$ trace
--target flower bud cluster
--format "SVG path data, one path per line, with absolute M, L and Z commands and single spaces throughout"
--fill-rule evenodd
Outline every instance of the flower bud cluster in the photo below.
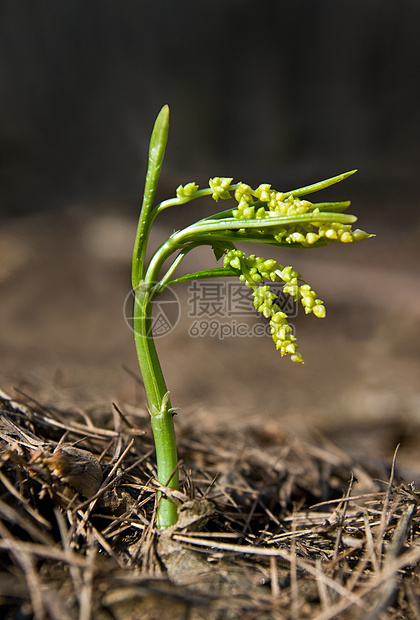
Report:
M 266 203 L 268 215 L 273 216 L 288 216 L 305 214 L 313 208 L 313 204 L 307 200 L 302 200 L 291 195 L 287 196 L 286 194 L 275 190 L 271 190 L 271 186 L 266 184 L 261 184 L 255 191 L 256 198 L 261 202 Z
M 371 236 L 371 235 L 359 229 L 353 231 L 350 225 L 346 225 L 339 223 L 327 223 L 325 224 L 319 224 L 318 233 L 320 237 L 324 237 L 331 241 L 336 241 L 344 243 L 350 243 L 368 238 Z
M 319 319 L 326 316 L 325 308 L 322 301 L 308 284 L 299 285 L 302 276 L 290 266 L 285 267 L 279 264 L 274 259 L 267 259 L 253 255 L 246 257 L 244 252 L 237 250 L 230 250 L 225 254 L 224 267 L 229 266 L 236 270 L 240 271 L 239 279 L 245 283 L 250 282 L 257 284 L 262 283 L 266 280 L 270 280 L 273 282 L 284 282 L 283 291 L 289 295 L 296 301 L 300 301 L 305 310 L 305 314 L 314 313 Z
M 235 198 L 238 204 L 232 212 L 233 217 L 238 220 L 267 219 L 271 217 L 303 215 L 310 212 L 315 218 L 321 210 L 309 201 L 271 189 L 271 184 L 262 184 L 254 190 L 248 185 L 241 182 L 234 186 L 235 192 Z M 334 222 L 313 222 L 270 228 L 270 232 L 278 243 L 310 247 L 319 242 L 323 245 L 330 242 L 352 243 L 370 237 L 368 233 L 357 229 L 353 231 L 351 225 Z M 227 197 L 226 187 L 221 185 L 221 181 L 227 182 L 230 186 L 231 179 L 217 179 L 210 180 L 216 187 L 211 186 L 216 197 Z M 240 229 L 238 233 L 244 233 L 245 229 Z
M 273 236 L 276 241 L 280 243 L 297 244 L 303 247 L 309 247 L 317 242 L 321 236 L 313 225 L 305 226 L 294 226 L 291 230 L 284 227 L 276 230 Z
M 232 198 L 229 193 L 229 188 L 234 178 L 215 177 L 209 180 L 209 187 L 212 191 L 212 197 L 216 202 L 220 199 L 224 200 Z
M 359 229 L 353 230 L 351 225 L 347 224 L 330 222 L 326 223 L 314 222 L 309 224 L 294 226 L 289 229 L 283 227 L 276 229 L 273 236 L 276 241 L 280 243 L 297 244 L 302 247 L 309 247 L 321 240 L 322 244 L 333 242 L 350 243 L 369 238 L 371 235 Z
M 309 247 L 317 245 L 325 245 L 331 242 L 351 243 L 373 236 L 359 229 L 353 230 L 351 225 L 332 221 L 317 221 L 317 217 L 320 212 L 320 208 L 307 200 L 303 200 L 291 194 L 273 190 L 269 184 L 261 184 L 255 190 L 248 185 L 241 182 L 232 185 L 233 178 L 221 177 L 215 177 L 209 180 L 209 189 L 213 198 L 216 202 L 220 199 L 225 200 L 232 198 L 230 192 L 234 190 L 234 196 L 237 202 L 237 208 L 232 210 L 232 216 L 237 220 L 268 220 L 275 217 L 291 218 L 310 213 L 311 221 L 287 224 L 273 227 L 264 227 L 263 222 L 260 230 L 253 228 L 253 234 L 271 235 L 278 244 L 285 244 L 300 247 Z M 180 185 L 177 190 L 177 198 L 185 201 L 195 197 L 198 190 L 198 185 L 194 183 L 189 183 L 184 186 Z M 247 234 L 247 228 L 236 229 L 237 234 L 243 236 Z M 329 215 L 334 218 L 334 211 Z
M 265 280 L 284 283 L 283 291 L 293 297 L 295 301 L 300 300 L 306 314 L 313 313 L 318 319 L 326 316 L 325 308 L 322 302 L 308 284 L 299 285 L 300 274 L 290 266 L 284 267 L 272 259 L 266 259 L 252 255 L 246 257 L 244 252 L 234 249 L 226 252 L 224 259 L 224 267 L 230 267 L 239 273 L 239 278 L 247 287 L 251 288 L 255 307 L 265 318 L 270 319 L 271 334 L 277 348 L 282 355 L 290 354 L 293 362 L 303 362 L 301 355 L 297 352 L 296 337 L 292 334 L 292 329 L 287 320 L 287 316 L 275 302 L 277 296 L 271 291 L 269 286 L 264 284 Z
M 292 362 L 303 363 L 303 358 L 297 351 L 296 337 L 292 334 L 292 327 L 288 324 L 287 316 L 274 301 L 277 297 L 270 289 L 268 285 L 259 286 L 255 286 L 245 281 L 246 286 L 253 288 L 254 306 L 265 318 L 270 319 L 270 331 L 277 350 L 279 350 L 282 357 L 287 354 L 291 355 Z
M 242 220 L 255 219 L 262 219 L 269 217 L 304 214 L 311 210 L 313 206 L 311 202 L 290 196 L 275 190 L 271 190 L 270 184 L 262 184 L 254 190 L 249 186 L 240 182 L 235 191 L 235 198 L 238 203 L 238 207 L 233 212 L 233 216 L 237 219 Z
M 238 203 L 238 207 L 232 213 L 236 220 L 247 220 L 256 218 L 261 219 L 265 218 L 267 213 L 264 206 L 259 206 L 255 198 L 256 197 L 255 193 L 250 186 L 243 183 L 239 183 L 235 191 L 235 198 Z

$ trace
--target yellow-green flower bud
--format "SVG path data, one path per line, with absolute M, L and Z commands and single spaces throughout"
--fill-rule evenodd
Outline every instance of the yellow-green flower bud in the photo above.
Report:
M 197 191 L 199 186 L 193 182 L 191 182 L 184 186 L 180 185 L 177 189 L 176 192 L 177 198 L 185 198 L 190 197 Z
M 286 239 L 289 243 L 304 243 L 305 241 L 305 237 L 302 233 L 298 232 L 293 232 L 295 233 L 291 233 Z
M 292 355 L 290 359 L 291 359 L 292 362 L 297 363 L 304 363 L 304 362 L 303 358 L 300 353 L 296 353 Z
M 225 200 L 231 198 L 229 191 L 229 187 L 233 180 L 233 178 L 216 177 L 209 180 L 209 186 L 212 191 L 212 197 L 216 202 L 220 199 Z
M 318 234 L 311 232 L 310 232 L 306 234 L 306 242 L 310 245 L 311 245 L 317 242 L 320 237 Z
M 269 202 L 270 198 L 270 191 L 271 185 L 267 184 L 261 184 L 254 192 L 256 197 L 262 202 Z
M 299 289 L 298 285 L 294 284 L 286 284 L 283 289 L 283 291 L 290 295 L 291 297 L 296 298 L 297 294 L 298 296 Z
M 316 304 L 315 303 L 314 299 L 310 296 L 306 296 L 302 298 L 301 303 L 303 307 L 309 311 L 311 311 L 312 307 Z
M 340 241 L 343 243 L 350 243 L 354 242 L 354 239 L 352 233 L 348 231 L 345 232 L 344 231 L 340 237 Z
M 254 217 L 255 213 L 255 209 L 253 206 L 249 206 L 243 210 L 243 215 L 245 219 L 251 219 Z
M 330 228 L 325 231 L 325 236 L 329 239 L 334 240 L 338 239 L 337 231 L 332 228 Z
M 326 310 L 324 305 L 322 304 L 316 304 L 312 309 L 313 314 L 318 318 L 325 318 L 326 314 Z
M 353 237 L 355 241 L 358 241 L 366 239 L 375 236 L 364 231 L 359 229 L 357 229 L 353 231 Z
M 236 190 L 234 194 L 235 198 L 239 204 L 242 200 L 243 200 L 248 203 L 253 202 L 252 189 L 250 186 L 243 183 L 239 183 Z

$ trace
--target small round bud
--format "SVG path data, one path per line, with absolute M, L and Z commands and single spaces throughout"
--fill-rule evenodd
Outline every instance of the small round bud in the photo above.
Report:
M 374 236 L 362 230 L 358 229 L 357 229 L 353 231 L 353 237 L 355 241 L 358 241 L 366 239 L 371 237 Z
M 315 305 L 312 309 L 313 314 L 318 318 L 325 318 L 326 314 L 326 310 L 324 305 L 318 304 L 319 305 Z
M 255 208 L 252 206 L 248 207 L 243 210 L 243 215 L 245 219 L 251 219 L 254 217 L 255 213 Z
M 335 240 L 338 238 L 337 231 L 332 228 L 325 230 L 325 235 L 328 239 Z
M 306 242 L 311 245 L 315 243 L 320 238 L 318 234 L 310 232 L 311 233 L 307 233 L 306 238 Z
M 354 242 L 354 239 L 352 233 L 347 231 L 348 232 L 345 232 L 341 235 L 340 240 L 343 243 L 350 243 Z
M 291 356 L 291 361 L 295 363 L 304 363 L 304 362 L 303 358 L 300 353 L 296 353 L 292 355 Z

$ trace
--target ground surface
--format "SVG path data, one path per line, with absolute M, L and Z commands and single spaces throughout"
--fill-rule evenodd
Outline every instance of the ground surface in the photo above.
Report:
M 78 416 L 0 393 L 0 516 L 0 610 L 6 618 L 125 620 L 129 618 L 156 619 L 222 620 L 351 619 L 375 620 L 419 618 L 420 495 L 412 484 L 402 484 L 396 481 L 394 466 L 389 473 L 382 463 L 362 465 L 319 435 L 300 439 L 261 425 L 240 430 L 219 422 L 217 429 L 202 415 L 195 426 L 187 414 L 178 426 L 181 484 L 180 491 L 171 495 L 178 506 L 178 524 L 164 531 L 154 528 L 157 482 L 147 413 L 129 405 L 122 409 L 85 411 Z

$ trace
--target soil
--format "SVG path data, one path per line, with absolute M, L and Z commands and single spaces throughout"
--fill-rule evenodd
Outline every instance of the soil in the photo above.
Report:
M 192 620 L 313 618 L 326 620 L 336 618 L 416 618 L 418 613 L 420 553 L 420 496 L 414 485 L 396 481 L 395 460 L 390 472 L 384 463 L 361 465 L 320 435 L 303 440 L 263 424 L 240 430 L 219 423 L 217 430 L 208 428 L 205 419 L 186 415 L 178 426 L 181 478 L 180 492 L 166 491 L 178 505 L 178 525 L 161 532 L 154 527 L 157 484 L 147 412 L 134 407 L 75 415 L 0 393 L 1 427 L 0 553 L 2 560 L 0 606 L 5 618 L 97 618 L 105 620 L 187 618 Z
M 106 526 L 73 505 L 57 508 L 55 494 L 48 491 L 48 507 L 39 504 L 40 489 L 52 483 L 43 470 L 32 470 L 33 450 L 21 447 L 14 430 L 3 431 L 3 473 L 19 490 L 21 497 L 10 500 L 10 491 L 1 495 L 3 528 L 1 604 L 10 618 L 237 618 L 418 618 L 414 577 L 418 571 L 418 487 L 420 483 L 420 397 L 418 385 L 420 350 L 420 307 L 418 227 L 390 232 L 375 225 L 376 238 L 352 247 L 329 247 L 313 253 L 268 251 L 283 264 L 293 264 L 325 301 L 328 317 L 322 321 L 299 314 L 293 318 L 305 366 L 280 359 L 268 337 L 191 337 L 191 293 L 185 285 L 176 290 L 182 308 L 177 327 L 156 341 L 174 406 L 179 406 L 177 425 L 183 469 L 182 504 L 193 499 L 211 501 L 215 511 L 201 532 L 171 532 L 177 559 L 182 548 L 188 569 L 173 569 L 153 527 L 153 456 L 114 484 L 117 493 L 129 492 L 127 521 L 111 511 Z M 51 450 L 65 432 L 53 420 L 69 427 L 68 443 L 83 439 L 80 447 L 102 456 L 105 474 L 134 437 L 122 471 L 151 450 L 144 393 L 139 379 L 132 335 L 124 317 L 125 298 L 130 294 L 130 254 L 136 223 L 132 211 L 118 205 L 80 206 L 57 213 L 51 212 L 4 221 L 0 233 L 0 386 L 17 405 L 3 404 L 3 411 L 19 428 Z M 353 473 L 355 477 L 350 493 L 363 499 L 311 509 L 318 502 L 337 501 L 348 492 Z M 146 435 L 132 435 L 111 408 L 114 402 L 129 422 Z M 147 487 L 145 508 L 132 515 L 139 486 Z M 112 518 L 126 533 L 101 536 Z M 387 492 L 393 453 L 400 443 L 391 492 Z M 195 267 L 208 264 L 209 255 L 204 251 L 191 258 Z M 46 545 L 56 557 L 35 550 L 31 545 Z M 251 328 L 259 320 L 250 315 L 243 319 Z M 157 243 L 168 232 L 163 227 L 155 233 Z M 30 409 L 29 422 L 20 410 L 22 405 Z M 232 324 L 232 317 L 222 315 L 219 322 Z M 22 562 L 16 562 L 16 549 L 23 551 Z M 385 546 L 394 554 L 386 564 Z M 97 437 L 90 436 L 88 425 L 93 424 Z

